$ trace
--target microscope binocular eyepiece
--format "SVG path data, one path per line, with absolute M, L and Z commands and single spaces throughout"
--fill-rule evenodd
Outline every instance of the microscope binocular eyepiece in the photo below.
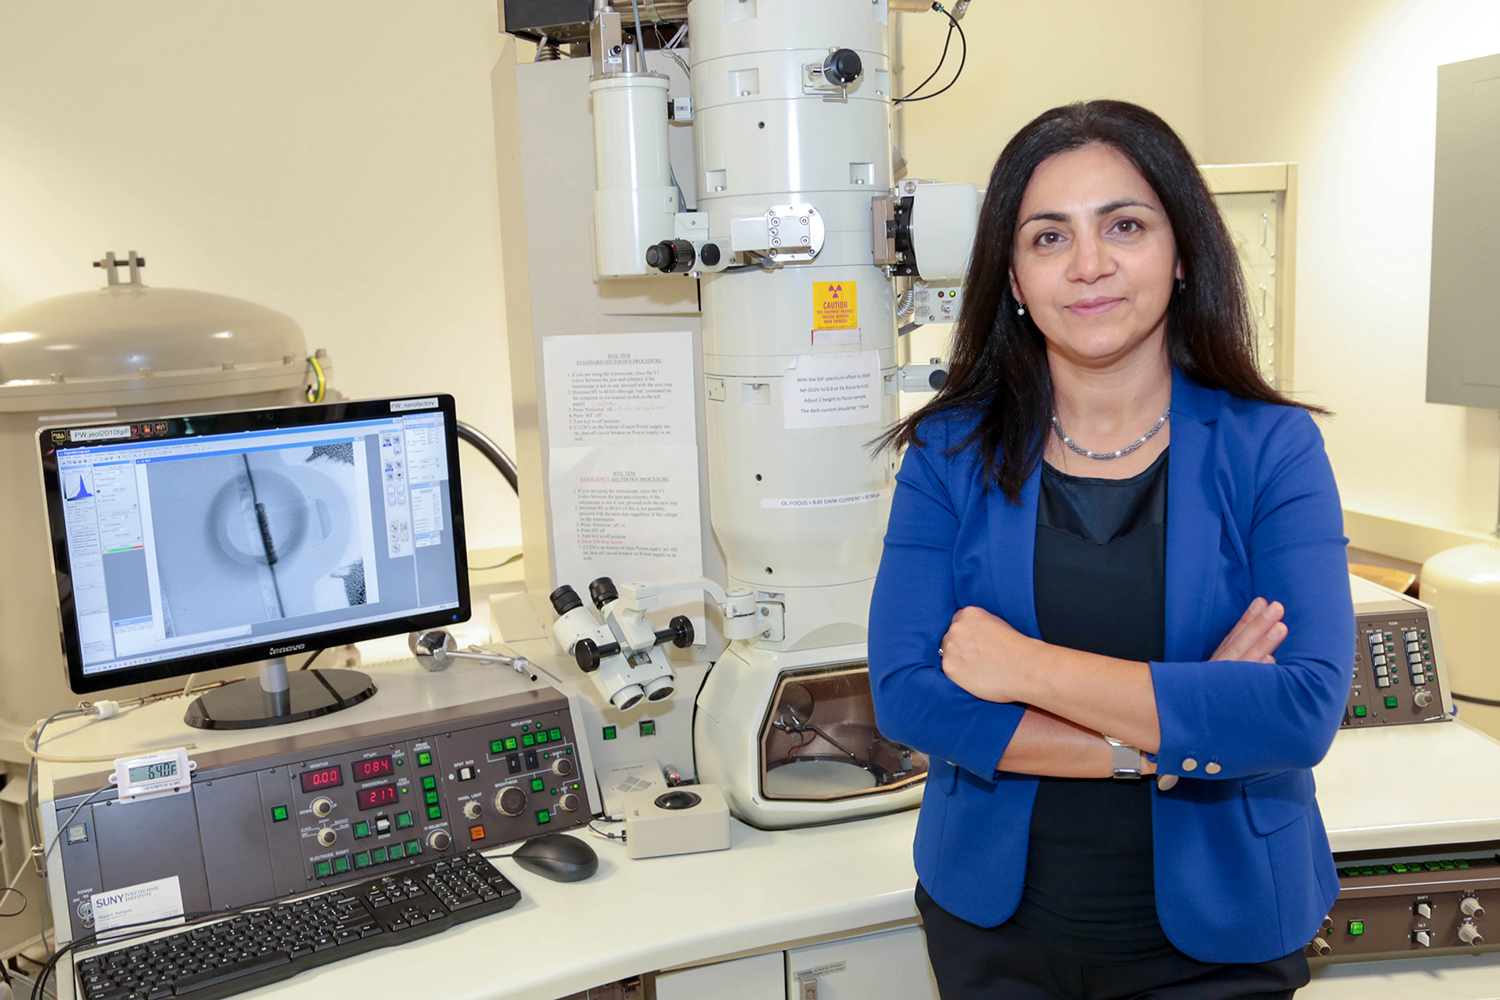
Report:
M 548 596 L 556 614 L 560 616 L 576 608 L 583 607 L 583 601 L 570 585 L 564 584 L 556 589 Z
M 612 580 L 608 577 L 601 577 L 589 584 L 589 594 L 596 608 L 602 611 L 607 604 L 619 598 L 618 592 Z

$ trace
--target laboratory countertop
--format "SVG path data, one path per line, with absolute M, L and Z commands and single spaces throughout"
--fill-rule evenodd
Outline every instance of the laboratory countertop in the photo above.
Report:
M 911 851 L 916 812 L 906 812 L 825 826 L 770 832 L 732 822 L 732 847 L 725 851 L 632 861 L 621 844 L 579 832 L 601 857 L 598 874 L 580 883 L 553 883 L 498 855 L 494 863 L 521 889 L 523 900 L 510 911 L 457 927 L 408 947 L 380 950 L 320 968 L 244 996 L 251 1000 L 274 992 L 283 997 L 372 994 L 478 1000 L 550 1000 L 629 976 L 917 921 Z M 1456 722 L 1343 732 L 1316 773 L 1323 812 L 1335 851 L 1500 839 L 1500 796 L 1473 788 L 1474 773 L 1500 774 L 1500 743 Z M 410 659 L 367 665 L 385 694 L 360 707 L 358 722 L 369 722 L 440 704 L 477 700 L 518 682 L 489 668 L 458 665 L 442 674 L 425 674 Z M 64 719 L 48 730 L 44 748 L 56 752 L 125 753 L 189 735 L 180 724 L 183 701 L 174 698 L 99 724 Z M 1386 974 L 1370 962 L 1321 969 L 1310 995 L 1349 996 Z M 1498 975 L 1500 955 L 1396 963 L 1400 972 L 1421 965 L 1428 977 Z M 201 751 L 341 723 L 337 716 L 250 735 L 191 731 Z M 98 771 L 100 763 L 44 767 L 46 780 Z

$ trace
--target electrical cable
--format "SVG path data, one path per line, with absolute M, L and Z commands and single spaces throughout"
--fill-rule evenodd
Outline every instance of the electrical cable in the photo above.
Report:
M 327 387 L 327 381 L 326 374 L 318 358 L 314 355 L 307 358 L 307 362 L 313 369 L 316 380 L 315 384 L 305 388 L 305 400 L 309 403 L 320 403 L 324 401 Z
M 474 567 L 469 567 L 470 572 L 477 572 L 498 569 L 516 562 L 523 558 L 523 553 L 516 553 L 516 554 L 499 563 L 493 564 L 488 566 Z
M 949 18 L 950 23 L 949 36 L 956 30 L 959 36 L 961 45 L 960 63 L 952 80 L 938 91 L 920 97 L 912 96 L 922 89 L 941 69 L 948 50 L 948 43 L 945 42 L 944 51 L 938 67 L 931 76 L 909 94 L 893 103 L 898 104 L 923 101 L 937 97 L 951 89 L 960 77 L 965 67 L 967 51 L 966 35 L 958 21 L 950 12 L 939 3 L 934 2 L 932 9 L 939 11 Z
M 298 669 L 302 671 L 308 670 L 311 665 L 324 651 L 323 649 L 319 649 L 309 656 Z
M 892 104 L 899 104 L 916 96 L 941 70 L 947 55 L 956 23 L 950 21 L 945 43 L 938 63 L 933 72 L 905 96 L 895 100 Z
M 518 472 L 514 461 L 488 436 L 473 426 L 463 421 L 456 421 L 456 428 L 459 439 L 471 445 L 495 466 L 514 491 L 519 495 Z
M 1450 692 L 1452 698 L 1459 701 L 1491 707 L 1500 708 L 1500 700 L 1484 698 L 1482 697 L 1462 694 L 1455 692 Z
M 21 898 L 21 907 L 13 913 L 0 913 L 0 919 L 19 917 L 24 913 L 29 903 L 28 898 L 25 893 L 11 885 L 0 887 L 0 900 L 4 899 L 6 894 L 13 894 Z M 25 869 L 24 861 L 18 868 L 18 874 L 13 878 L 17 883 Z

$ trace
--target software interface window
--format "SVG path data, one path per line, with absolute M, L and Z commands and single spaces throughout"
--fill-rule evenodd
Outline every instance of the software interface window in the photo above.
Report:
M 385 419 L 310 427 L 89 446 L 59 453 L 75 608 L 86 674 L 457 606 L 448 465 L 442 414 L 429 412 Z

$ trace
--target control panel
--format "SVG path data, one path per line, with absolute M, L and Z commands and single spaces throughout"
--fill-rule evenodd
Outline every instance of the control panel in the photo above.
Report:
M 1390 858 L 1356 861 L 1338 858 L 1341 892 L 1321 929 L 1306 949 L 1307 955 L 1331 960 L 1408 955 L 1443 949 L 1469 951 L 1500 945 L 1500 934 L 1486 946 L 1484 930 L 1485 904 L 1500 905 L 1500 858 L 1491 850 L 1443 856 L 1429 855 L 1401 860 Z
M 400 870 L 446 854 L 489 848 L 588 823 L 593 811 L 586 780 L 587 752 L 576 736 L 569 699 L 551 689 L 536 689 L 475 704 L 224 750 L 192 754 L 197 763 L 190 794 L 122 804 L 112 789 L 78 805 L 108 782 L 104 774 L 59 783 L 53 805 L 59 823 L 66 823 L 59 841 L 75 936 L 89 931 L 92 895 L 175 876 L 188 912 L 227 908 Z
M 1440 669 L 1441 652 L 1429 609 L 1418 603 L 1404 599 L 1356 604 L 1356 630 L 1353 680 L 1342 728 L 1350 728 L 1447 721 L 1443 686 L 1447 677 Z

